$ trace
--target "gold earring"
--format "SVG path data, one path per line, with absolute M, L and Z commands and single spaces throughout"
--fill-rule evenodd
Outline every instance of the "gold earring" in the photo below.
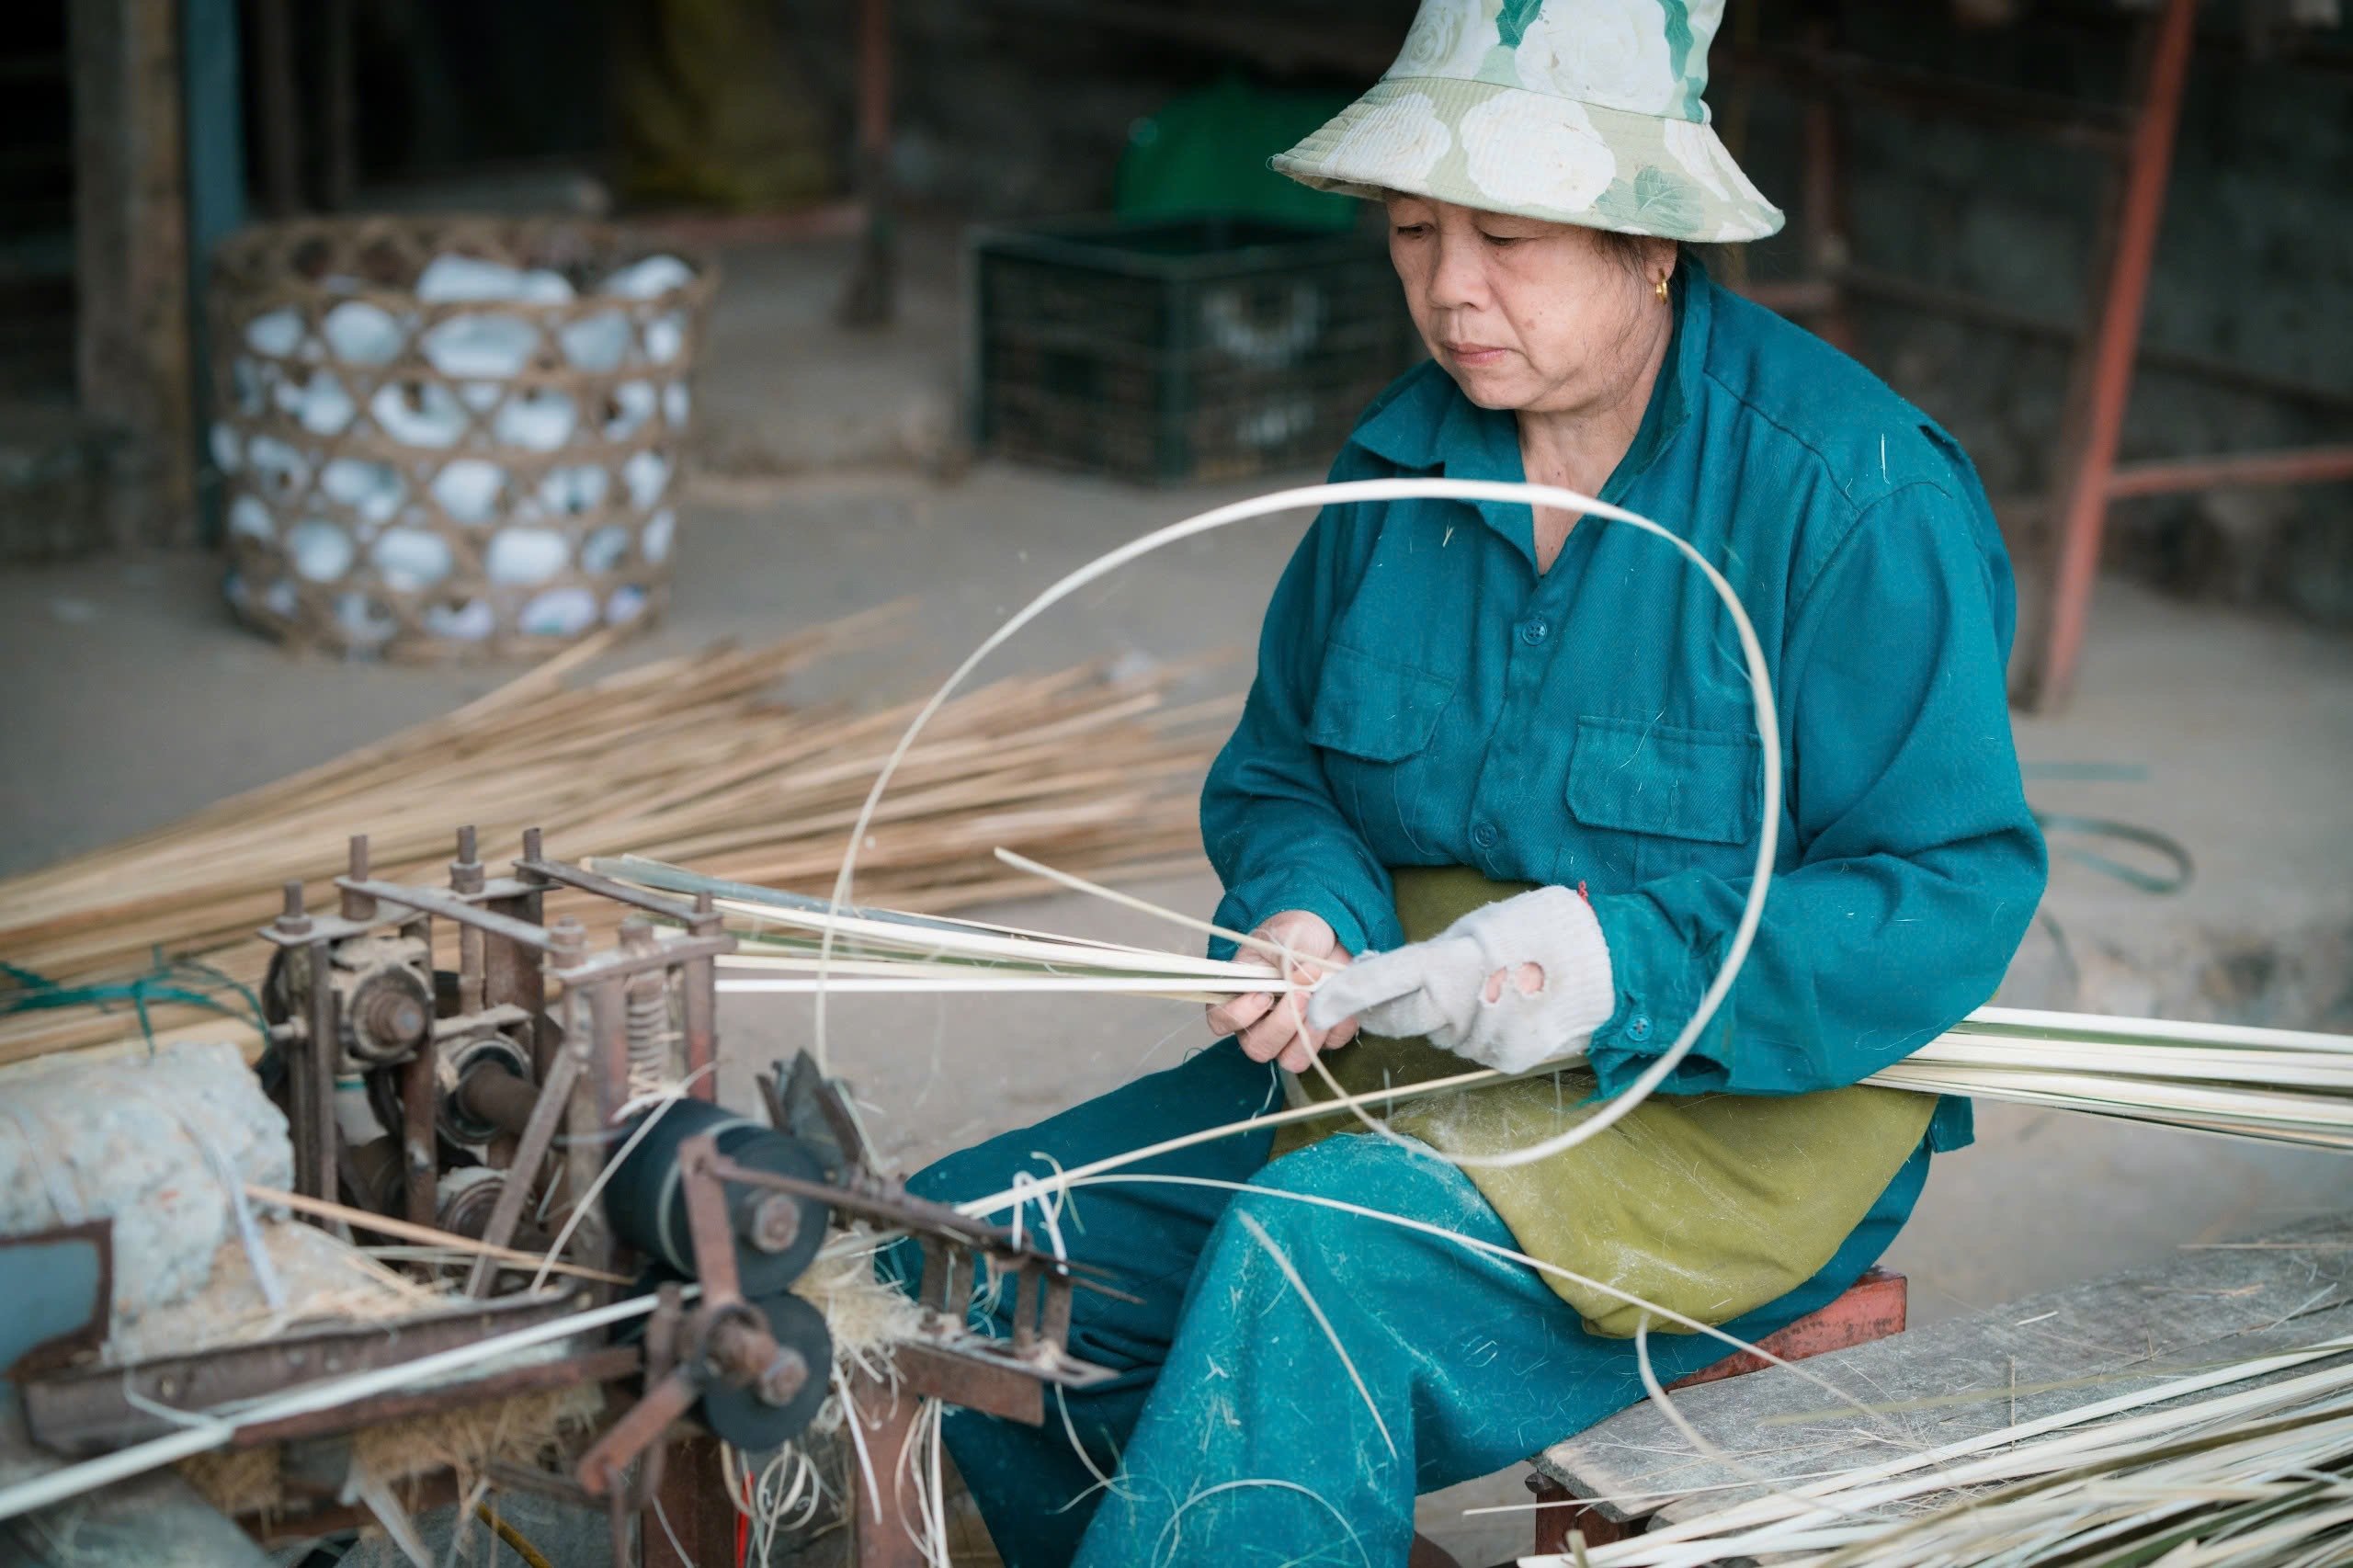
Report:
M 1670 297 L 1669 292 L 1668 275 L 1663 272 L 1657 276 L 1654 281 L 1654 293 L 1660 303 L 1668 303 Z

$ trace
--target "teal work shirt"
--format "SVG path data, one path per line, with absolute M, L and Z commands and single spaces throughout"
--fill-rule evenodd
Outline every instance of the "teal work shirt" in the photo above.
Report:
M 1329 506 L 1313 523 L 1274 590 L 1245 714 L 1207 778 L 1203 840 L 1226 889 L 1218 923 L 1243 930 L 1286 908 L 1319 914 L 1352 952 L 1399 944 L 1390 868 L 1462 864 L 1492 878 L 1586 887 L 1611 955 L 1618 1006 L 1587 1048 L 1604 1094 L 1616 1093 L 1677 1038 L 1719 965 L 1745 903 L 1761 824 L 1761 756 L 1743 658 L 1728 615 L 1702 575 L 1665 541 L 1597 518 L 1578 521 L 1550 572 L 1537 570 L 1530 510 L 1515 504 L 1415 500 Z M 1857 363 L 1774 314 L 1722 290 L 1688 261 L 1677 272 L 1675 334 L 1639 432 L 1600 496 L 1678 531 L 1725 574 L 1751 617 L 1769 664 L 1787 769 L 1779 854 L 1760 930 L 1736 987 L 1665 1088 L 1781 1096 L 1849 1085 L 1905 1056 L 1987 1000 L 2027 928 L 2046 881 L 2046 852 L 2024 798 L 2005 696 L 2016 597 L 2006 553 L 1973 467 L 1949 436 Z M 1473 405 L 1436 363 L 1424 363 L 1382 392 L 1355 428 L 1330 476 L 1523 480 L 1515 415 Z M 1949 1100 L 1930 1129 L 1933 1149 L 1970 1141 L 1967 1104 Z

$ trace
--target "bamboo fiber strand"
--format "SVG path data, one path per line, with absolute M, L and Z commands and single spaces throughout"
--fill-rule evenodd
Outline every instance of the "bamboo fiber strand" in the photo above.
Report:
M 285 881 L 304 881 L 313 908 L 331 907 L 349 834 L 369 834 L 373 873 L 389 881 L 443 881 L 456 824 L 476 824 L 494 875 L 526 825 L 543 827 L 551 852 L 573 860 L 636 848 L 756 883 L 816 887 L 834 872 L 867 786 L 913 709 L 906 704 L 861 712 L 785 706 L 774 688 L 817 661 L 882 633 L 891 618 L 871 611 L 750 650 L 716 646 L 587 678 L 607 641 L 592 638 L 458 710 L 200 811 L 172 824 L 0 883 L 0 958 L 54 980 L 76 984 L 139 973 L 159 954 L 207 957 L 236 983 L 256 983 L 268 954 L 251 936 L 275 914 Z M 1171 665 L 1142 677 L 1113 680 L 1094 665 L 1006 678 L 950 704 L 901 767 L 904 790 L 869 824 L 866 864 L 879 894 L 934 910 L 1029 892 L 1035 885 L 990 863 L 986 850 L 1005 839 L 1120 878 L 1199 868 L 1193 791 L 1233 704 L 1171 699 L 1196 666 Z M 73 1009 L 0 1017 L 0 1062 L 111 1040 L 135 1027 L 120 1013 Z M 576 914 L 600 937 L 620 914 L 606 902 L 563 891 L 550 896 L 550 915 Z M 151 1007 L 158 1029 L 202 1019 L 197 1008 Z

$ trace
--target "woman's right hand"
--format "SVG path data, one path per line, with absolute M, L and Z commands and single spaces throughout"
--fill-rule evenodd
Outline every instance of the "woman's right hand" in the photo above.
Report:
M 1358 1032 L 1355 1019 L 1345 1020 L 1326 1031 L 1307 1024 L 1303 991 L 1247 993 L 1210 1006 L 1207 1015 L 1210 1028 L 1218 1035 L 1235 1035 L 1247 1057 L 1256 1062 L 1278 1061 L 1285 1071 L 1303 1073 L 1317 1053 L 1344 1045 Z M 1287 978 L 1296 984 L 1311 985 L 1334 967 L 1347 964 L 1353 956 L 1341 948 L 1328 922 L 1313 913 L 1292 909 L 1272 915 L 1251 935 L 1297 956 Z M 1262 965 L 1271 973 L 1279 972 L 1277 960 L 1262 949 L 1245 947 L 1236 955 L 1236 961 Z

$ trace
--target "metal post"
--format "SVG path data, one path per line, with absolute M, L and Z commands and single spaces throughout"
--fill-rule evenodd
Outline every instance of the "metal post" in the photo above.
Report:
M 864 232 L 860 252 L 839 307 L 840 320 L 853 326 L 887 325 L 893 314 L 894 245 L 890 210 L 891 93 L 890 16 L 888 0 L 860 0 L 858 17 L 858 142 L 856 184 L 863 208 Z
M 1802 122 L 1803 173 L 1802 176 L 1803 244 L 1808 277 L 1828 284 L 1829 295 L 1814 324 L 1818 334 L 1843 352 L 1853 354 L 1858 344 L 1840 278 L 1851 256 L 1846 217 L 1844 165 L 1846 105 L 1817 85 L 1806 96 Z M 1807 25 L 1808 46 L 1827 54 L 1836 45 L 1832 21 L 1818 18 Z
M 253 12 L 256 74 L 260 122 L 258 126 L 264 204 L 271 216 L 283 218 L 301 210 L 301 117 L 290 0 L 256 0 Z
M 2167 0 L 2155 29 L 2125 169 L 2125 185 L 2098 305 L 2098 319 L 2074 419 L 2075 437 L 2063 452 L 2048 514 L 2057 527 L 2056 559 L 2040 619 L 2042 631 L 2017 696 L 2029 709 L 2045 712 L 2064 700 L 2072 687 L 2097 572 L 2109 491 L 2171 165 L 2172 151 L 2194 38 L 2197 0 Z
M 716 1104 L 718 1096 L 715 1062 L 715 964 L 710 958 L 688 959 L 680 967 L 681 1023 L 689 1096 Z M 710 892 L 707 890 L 695 894 L 695 915 L 689 925 L 689 935 L 699 938 L 718 935 L 722 926 Z

